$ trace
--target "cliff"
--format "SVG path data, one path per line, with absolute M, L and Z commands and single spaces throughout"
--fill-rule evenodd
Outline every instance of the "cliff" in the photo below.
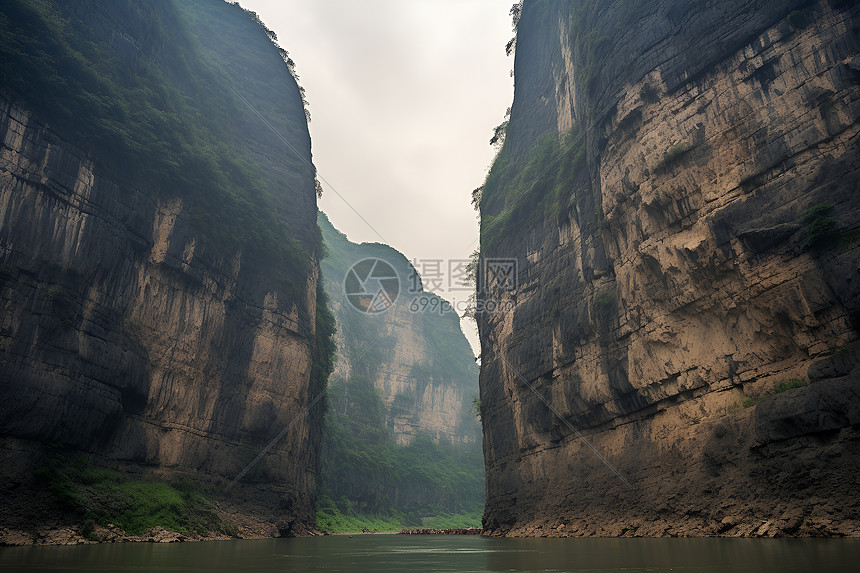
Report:
M 420 277 L 405 256 L 389 246 L 376 243 L 354 244 L 333 227 L 325 215 L 320 213 L 319 222 L 327 252 L 321 263 L 323 283 L 338 325 L 334 376 L 347 386 L 352 377 L 366 378 L 379 393 L 385 407 L 385 424 L 399 445 L 409 444 L 417 435 L 427 435 L 435 441 L 443 439 L 452 443 L 477 443 L 480 438 L 480 427 L 473 412 L 473 401 L 476 397 L 478 369 L 467 341 L 460 328 L 458 315 L 449 308 L 446 312 L 443 300 L 421 289 Z M 351 267 L 365 259 L 378 259 L 390 264 L 400 284 L 397 299 L 384 312 L 366 313 L 354 307 L 345 296 L 345 280 Z
M 481 200 L 481 256 L 517 258 L 519 273 L 515 290 L 489 280 L 481 298 L 514 305 L 512 312 L 481 312 L 478 316 L 482 344 L 481 391 L 487 483 L 485 526 L 491 533 L 513 535 L 860 535 L 857 475 L 860 372 L 857 367 L 860 314 L 860 195 L 857 191 L 860 78 L 860 9 L 854 1 L 757 1 L 550 2 L 525 0 L 516 38 L 515 93 L 506 139 L 486 181 Z
M 319 241 L 310 142 L 300 88 L 263 26 L 237 6 L 215 0 L 180 2 L 12 2 L 1 8 L 3 94 L 0 101 L 0 237 L 2 322 L 0 326 L 0 469 L 7 506 L 3 526 L 26 527 L 34 471 L 54 443 L 70 454 L 84 453 L 102 465 L 155 480 L 189 479 L 207 489 L 244 534 L 243 523 L 256 523 L 257 534 L 274 535 L 306 530 L 314 524 L 314 498 L 322 417 L 320 408 L 303 411 L 324 384 L 325 369 L 316 338 Z M 234 489 L 224 489 L 281 429 L 299 420 Z
M 393 530 L 432 524 L 438 527 L 473 527 L 479 524 L 483 503 L 483 464 L 480 441 L 480 426 L 475 414 L 478 371 L 470 346 L 460 328 L 459 317 L 436 295 L 423 291 L 420 277 L 405 256 L 387 245 L 375 243 L 355 244 L 334 228 L 323 213 L 318 216 L 326 251 L 321 263 L 322 280 L 337 322 L 335 367 L 327 394 L 329 406 L 325 417 L 318 512 L 319 527 L 332 531 L 357 531 L 363 528 Z M 389 294 L 387 298 L 375 296 L 380 286 Z

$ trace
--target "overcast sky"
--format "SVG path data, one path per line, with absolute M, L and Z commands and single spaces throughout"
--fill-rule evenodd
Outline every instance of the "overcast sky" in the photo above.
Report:
M 243 7 L 257 12 L 295 61 L 300 83 L 306 90 L 312 116 L 310 125 L 314 162 L 325 183 L 320 207 L 353 242 L 385 242 L 419 263 L 419 273 L 424 261 L 465 259 L 477 247 L 477 216 L 470 203 L 470 192 L 482 183 L 495 151 L 488 144 L 494 126 L 500 123 L 512 99 L 511 59 L 505 55 L 504 45 L 513 35 L 509 13 L 512 0 L 239 0 Z M 461 324 L 474 348 L 478 348 L 473 323 L 465 320 Z M 442 290 L 436 291 L 445 298 L 463 300 L 469 293 Z

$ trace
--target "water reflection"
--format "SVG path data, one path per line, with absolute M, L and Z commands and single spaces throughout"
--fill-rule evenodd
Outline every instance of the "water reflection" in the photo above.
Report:
M 168 544 L 127 544 L 60 547 L 0 548 L 0 570 L 10 573 L 20 571 L 173 571 L 194 573 L 207 571 L 286 572 L 423 572 L 547 571 L 562 572 L 644 571 L 747 572 L 855 571 L 860 559 L 860 540 L 650 539 L 489 539 L 473 536 L 426 536 L 359 535 L 317 538 Z

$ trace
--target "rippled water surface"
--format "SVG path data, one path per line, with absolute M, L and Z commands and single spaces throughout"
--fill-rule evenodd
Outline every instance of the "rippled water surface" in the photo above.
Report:
M 114 544 L 61 547 L 0 548 L 0 571 L 7 573 L 22 571 L 60 571 L 115 572 L 151 571 L 202 572 L 214 571 L 275 572 L 390 572 L 407 573 L 428 571 L 451 572 L 522 571 L 587 572 L 626 571 L 721 572 L 854 572 L 860 570 L 860 540 L 662 539 L 489 539 L 476 536 L 435 536 L 357 535 L 293 539 L 226 541 L 168 544 Z

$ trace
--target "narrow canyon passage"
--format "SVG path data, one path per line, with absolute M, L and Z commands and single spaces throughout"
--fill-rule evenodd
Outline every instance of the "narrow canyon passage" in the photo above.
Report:
M 860 153 L 860 2 L 852 0 L 523 0 L 506 7 L 495 0 L 354 3 L 343 0 L 7 0 L 0 10 L 0 546 L 218 540 L 242 553 L 237 540 L 347 534 L 302 544 L 258 542 L 261 569 L 328 555 L 330 570 L 351 559 L 350 534 L 407 531 L 418 535 L 355 539 L 371 566 L 399 570 L 423 561 L 460 571 L 447 555 L 474 557 L 475 570 L 528 569 L 532 553 L 546 551 L 544 568 L 580 567 L 673 569 L 700 552 L 705 570 L 735 565 L 723 555 L 749 546 L 714 539 L 645 544 L 619 537 L 860 537 Z M 836 568 L 857 556 L 855 544 L 759 542 L 747 554 L 764 571 L 767 557 L 804 567 L 819 557 Z M 116 566 L 107 550 L 80 548 L 78 568 Z M 0 550 L 10 564 L 53 563 L 50 553 Z M 200 552 L 151 553 L 152 563 L 186 563 Z M 577 545 L 516 538 L 610 538 Z M 440 530 L 483 535 L 433 541 Z M 122 567 L 142 554 L 123 547 Z

